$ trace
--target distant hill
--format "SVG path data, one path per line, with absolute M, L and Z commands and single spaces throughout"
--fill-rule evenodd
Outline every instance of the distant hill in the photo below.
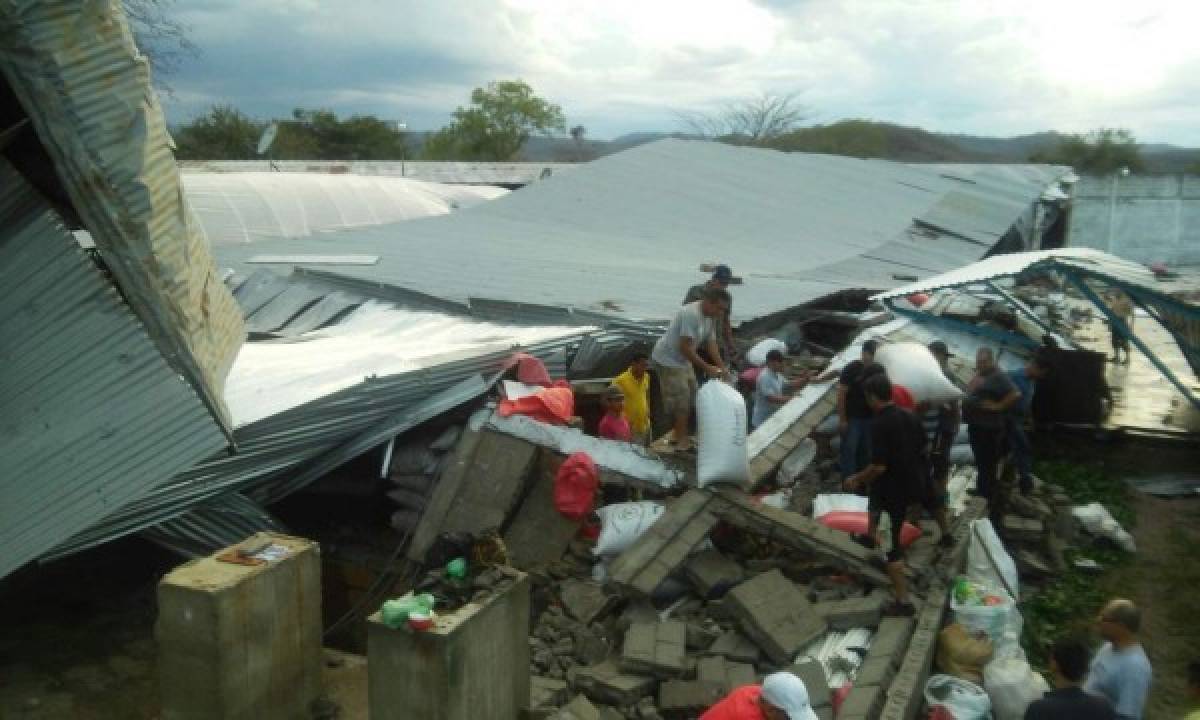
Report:
M 1054 148 L 1066 135 L 1051 131 L 1011 137 L 996 137 L 931 132 L 920 128 L 867 120 L 851 119 L 824 125 L 802 128 L 777 138 L 769 146 L 787 152 L 810 152 L 910 162 L 1026 163 L 1035 152 Z M 533 162 L 573 162 L 593 159 L 668 137 L 696 137 L 680 132 L 636 132 L 620 136 L 610 141 L 586 140 L 581 147 L 567 137 L 532 137 L 522 151 L 522 160 Z M 1140 147 L 1148 172 L 1171 173 L 1194 171 L 1200 164 L 1200 150 L 1165 144 L 1147 144 Z M 409 140 L 416 154 L 425 133 L 410 133 Z

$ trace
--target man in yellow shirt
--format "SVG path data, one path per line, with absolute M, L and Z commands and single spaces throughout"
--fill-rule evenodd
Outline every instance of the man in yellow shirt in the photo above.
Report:
M 649 414 L 649 401 L 648 396 L 650 377 L 648 372 L 649 358 L 647 353 L 640 351 L 634 354 L 629 368 L 614 379 L 612 384 L 621 390 L 625 398 L 624 407 L 624 414 L 630 426 L 634 442 L 643 445 L 648 445 L 652 438 Z

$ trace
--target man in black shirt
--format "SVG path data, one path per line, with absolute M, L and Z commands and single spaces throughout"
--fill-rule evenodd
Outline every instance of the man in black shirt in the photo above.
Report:
M 891 402 L 892 387 L 886 373 L 873 373 L 865 380 L 862 387 L 868 407 L 876 414 L 870 426 L 870 463 L 865 469 L 849 478 L 847 484 L 850 489 L 866 488 L 868 492 L 869 528 L 876 528 L 881 514 L 887 513 L 891 526 L 891 546 L 886 555 L 887 571 L 893 585 L 895 600 L 884 612 L 889 615 L 910 616 L 916 611 L 909 601 L 900 538 L 908 507 L 919 500 L 922 487 L 924 432 L 920 420 Z M 868 543 L 873 544 L 873 537 L 868 537 Z
M 851 362 L 843 367 L 838 377 L 837 412 L 839 420 L 839 431 L 841 439 L 839 464 L 843 479 L 849 478 L 867 465 L 870 455 L 870 426 L 872 414 L 863 393 L 863 382 L 872 374 L 883 371 L 883 367 L 874 363 L 874 357 L 879 341 L 869 340 L 863 343 L 860 359 Z M 824 382 L 834 377 L 834 371 L 830 371 L 817 378 L 816 382 Z
M 993 352 L 990 348 L 983 347 L 978 350 L 976 356 L 976 374 L 968 386 L 968 394 L 962 404 L 963 418 L 968 426 L 968 435 L 977 470 L 977 492 L 988 500 L 989 507 L 994 510 L 998 468 L 1003 453 L 1006 416 L 1011 408 L 1020 398 L 1020 394 L 1006 374 L 998 369 Z
M 1028 706 L 1023 720 L 1116 720 L 1115 710 L 1106 699 L 1086 692 L 1080 686 L 1089 669 L 1089 651 L 1085 643 L 1078 638 L 1064 637 L 1055 642 L 1051 650 L 1049 664 L 1055 689 Z

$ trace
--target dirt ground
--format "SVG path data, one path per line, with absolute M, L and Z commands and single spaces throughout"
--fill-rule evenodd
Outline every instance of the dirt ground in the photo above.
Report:
M 1189 661 L 1200 660 L 1200 556 L 1200 498 L 1165 500 L 1138 493 L 1135 503 L 1139 525 L 1134 533 L 1138 549 L 1138 560 L 1104 577 L 1103 585 L 1113 594 L 1128 597 L 1140 606 L 1143 611 L 1141 640 L 1153 666 L 1154 680 L 1146 715 L 1147 720 L 1171 720 L 1182 717 L 1191 707 L 1186 691 L 1186 667 Z

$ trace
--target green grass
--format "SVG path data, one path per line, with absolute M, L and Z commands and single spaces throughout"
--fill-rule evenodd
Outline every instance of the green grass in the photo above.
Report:
M 1068 568 L 1023 602 L 1020 607 L 1024 620 L 1022 643 L 1031 663 L 1040 670 L 1045 670 L 1049 646 L 1062 635 L 1087 632 L 1104 602 L 1110 597 L 1104 581 L 1104 575 L 1129 563 L 1133 556 L 1116 548 L 1099 545 L 1090 545 L 1067 551 L 1066 556 Z M 1035 472 L 1043 481 L 1061 486 L 1076 505 L 1100 501 L 1127 530 L 1131 530 L 1136 519 L 1128 487 L 1122 482 L 1106 474 L 1100 464 L 1081 464 L 1056 461 L 1039 463 Z M 1090 558 L 1102 566 L 1104 574 L 1074 568 L 1073 561 L 1080 557 Z

